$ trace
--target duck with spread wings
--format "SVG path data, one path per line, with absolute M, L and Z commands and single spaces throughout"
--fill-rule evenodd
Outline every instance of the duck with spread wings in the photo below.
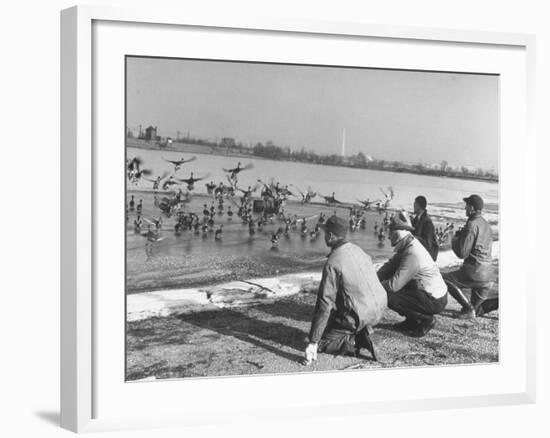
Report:
M 176 172 L 180 169 L 183 164 L 197 160 L 195 156 L 190 157 L 192 158 L 186 159 L 182 157 L 180 160 L 169 160 L 163 157 L 164 161 L 171 163 L 173 166 L 174 164 L 174 171 Z
M 336 199 L 335 196 L 335 192 L 333 192 L 332 195 L 328 196 L 326 196 L 322 195 L 322 196 L 328 204 L 342 204 L 342 202 Z
M 379 199 L 371 201 L 370 198 L 365 199 L 367 200 L 361 200 L 357 199 L 357 201 L 361 204 L 362 208 L 366 210 L 370 210 L 371 206 L 376 203 L 381 201 Z
M 253 164 L 251 163 L 248 164 L 244 166 L 241 166 L 241 162 L 238 162 L 237 166 L 234 168 L 229 169 L 223 168 L 223 171 L 229 173 L 229 178 L 233 180 L 236 180 L 239 173 L 244 170 L 248 170 L 253 168 Z
M 168 172 L 164 172 L 163 174 L 156 177 L 157 178 L 151 177 L 144 177 L 144 179 L 148 181 L 153 183 L 153 189 L 156 193 L 158 191 L 160 186 L 161 186 L 161 181 L 165 179 L 168 175 L 169 174 Z
M 193 172 L 191 172 L 190 177 L 185 179 L 176 179 L 177 181 L 181 183 L 185 183 L 187 185 L 187 189 L 190 191 L 194 190 L 194 184 L 197 182 L 209 177 L 209 174 L 199 178 L 195 178 Z
M 133 183 L 133 184 L 137 184 L 140 179 L 145 176 L 153 174 L 152 171 L 148 169 L 141 169 L 142 161 L 139 157 L 134 157 L 134 158 L 127 160 L 127 174 L 129 181 Z
M 389 186 L 387 190 L 389 191 L 387 192 L 385 192 L 381 187 L 380 190 L 384 195 L 386 199 L 385 200 L 383 204 L 383 208 L 386 209 L 388 208 L 391 202 L 394 198 L 395 197 L 395 193 L 393 187 Z
M 316 198 L 317 193 L 312 191 L 310 186 L 307 190 L 308 191 L 304 192 L 299 188 L 299 187 L 293 184 L 290 185 L 294 187 L 298 190 L 302 198 L 301 203 L 304 204 L 309 203 L 315 196 Z

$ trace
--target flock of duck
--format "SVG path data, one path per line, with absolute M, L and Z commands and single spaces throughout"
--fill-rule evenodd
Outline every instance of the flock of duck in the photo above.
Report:
M 163 218 L 175 218 L 174 232 L 176 236 L 189 232 L 207 238 L 213 234 L 214 240 L 222 242 L 224 223 L 239 221 L 248 228 L 249 235 L 253 236 L 267 225 L 276 223 L 280 224 L 270 236 L 271 248 L 277 250 L 281 237 L 290 238 L 292 232 L 299 229 L 300 238 L 314 240 L 319 237 L 322 225 L 327 218 L 324 212 L 301 218 L 285 211 L 286 201 L 292 197 L 299 199 L 302 205 L 309 203 L 318 195 L 323 198 L 326 205 L 349 209 L 349 231 L 367 230 L 366 211 L 373 209 L 383 216 L 382 220 L 374 225 L 374 233 L 381 247 L 385 244 L 388 227 L 393 215 L 388 209 L 394 197 L 394 191 L 390 186 L 387 191 L 380 189 L 386 199 L 366 200 L 357 200 L 357 204 L 347 204 L 336 199 L 335 193 L 326 196 L 318 194 L 310 188 L 304 191 L 293 184 L 283 185 L 279 182 L 264 182 L 259 178 L 254 186 L 240 187 L 238 183 L 238 177 L 241 172 L 254 168 L 252 164 L 242 166 L 239 161 L 236 167 L 223 169 L 227 182 L 216 184 L 212 181 L 205 184 L 207 194 L 212 196 L 212 202 L 203 204 L 202 212 L 188 211 L 187 205 L 191 202 L 196 183 L 207 178 L 208 174 L 196 178 L 191 171 L 189 178 L 177 178 L 176 174 L 184 164 L 195 161 L 196 157 L 178 160 L 165 160 L 174 166 L 174 174 L 164 173 L 155 177 L 151 170 L 144 168 L 140 157 L 135 157 L 127 161 L 127 176 L 130 184 L 137 184 L 141 179 L 150 182 L 154 193 L 154 207 L 160 211 L 159 216 L 146 218 L 143 214 L 143 199 L 136 202 L 135 195 L 131 195 L 126 206 L 126 222 L 129 223 L 130 215 L 134 213 L 133 230 L 146 239 L 146 254 L 151 254 L 153 244 L 165 238 L 162 234 Z M 313 220 L 313 224 L 310 228 L 307 222 Z M 259 196 L 253 195 L 259 190 Z M 181 187 L 187 188 L 185 193 Z

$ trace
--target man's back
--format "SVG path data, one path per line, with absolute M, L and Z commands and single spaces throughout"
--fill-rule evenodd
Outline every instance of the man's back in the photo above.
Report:
M 437 265 L 433 260 L 421 242 L 410 234 L 402 240 L 398 245 L 396 254 L 380 268 L 377 274 L 380 280 L 384 282 L 384 286 L 388 291 L 393 293 L 405 289 L 420 289 L 433 296 L 439 298 L 445 295 L 447 289 Z
M 387 295 L 378 278 L 370 256 L 355 244 L 348 242 L 333 250 L 327 261 L 327 267 L 338 273 L 339 280 L 337 302 L 337 315 L 343 318 L 349 318 L 344 314 L 355 313 L 358 318 L 359 328 L 369 325 L 374 325 L 379 322 L 387 305 Z
M 435 233 L 435 229 L 432 221 L 426 210 L 420 216 L 413 218 L 412 223 L 414 230 L 413 234 L 415 235 L 424 246 L 434 261 L 436 260 L 439 251 L 439 247 Z
M 474 265 L 489 264 L 492 262 L 492 231 L 490 226 L 486 220 L 478 213 L 471 215 L 464 227 L 459 233 L 457 238 L 453 239 L 453 250 L 458 257 L 465 259 L 465 263 Z

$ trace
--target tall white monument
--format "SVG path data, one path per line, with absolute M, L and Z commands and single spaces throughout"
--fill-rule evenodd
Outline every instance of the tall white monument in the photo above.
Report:
M 345 157 L 345 152 L 346 134 L 346 130 L 344 127 L 343 131 L 342 144 L 342 154 L 341 152 L 342 157 Z

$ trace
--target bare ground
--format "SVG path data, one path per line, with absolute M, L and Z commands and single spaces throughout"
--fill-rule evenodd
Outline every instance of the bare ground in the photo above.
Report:
M 154 377 L 160 379 L 172 378 L 308 372 L 312 371 L 463 364 L 498 362 L 499 319 L 497 311 L 476 320 L 460 320 L 455 318 L 460 306 L 449 296 L 449 304 L 442 314 L 437 316 L 437 326 L 423 338 L 411 338 L 391 327 L 403 318 L 388 309 L 382 321 L 377 327 L 373 336 L 379 361 L 375 362 L 369 359 L 367 351 L 362 358 L 342 357 L 320 354 L 317 362 L 307 367 L 301 364 L 316 297 L 314 292 L 309 291 L 269 303 L 250 307 L 199 311 L 159 318 L 154 318 L 127 323 L 127 381 Z

